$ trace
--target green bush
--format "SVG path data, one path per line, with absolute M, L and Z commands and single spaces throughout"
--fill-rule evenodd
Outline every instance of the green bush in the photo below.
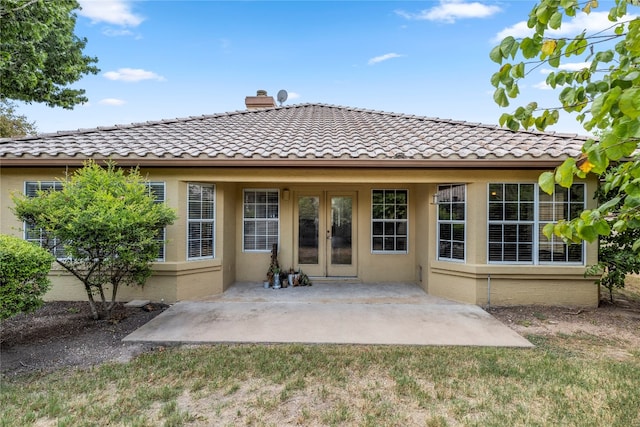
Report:
M 54 258 L 49 252 L 31 243 L 16 237 L 5 235 L 0 235 L 0 319 L 5 319 L 19 313 L 33 311 L 42 305 L 42 296 L 50 287 L 50 282 L 47 276 Z

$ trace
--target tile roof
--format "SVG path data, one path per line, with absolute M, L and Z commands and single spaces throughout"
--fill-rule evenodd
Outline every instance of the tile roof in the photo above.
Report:
M 261 160 L 315 161 L 318 165 L 323 161 L 358 163 L 365 161 L 419 163 L 445 163 L 449 161 L 481 163 L 485 161 L 553 161 L 558 163 L 568 156 L 578 156 L 586 137 L 563 134 L 522 131 L 514 132 L 497 126 L 321 104 L 299 104 L 252 111 L 240 111 L 211 115 L 38 135 L 33 137 L 0 140 L 0 163 L 25 162 L 44 165 L 54 160 L 61 161 L 108 158 L 118 161 L 164 164 L 168 161 L 175 165 L 177 161 L 200 161 L 202 165 L 223 161 L 242 161 L 246 164 L 259 164 Z

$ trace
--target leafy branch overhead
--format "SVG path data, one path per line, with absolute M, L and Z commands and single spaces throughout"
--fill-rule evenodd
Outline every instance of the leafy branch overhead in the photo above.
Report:
M 88 100 L 83 89 L 70 88 L 69 85 L 79 80 L 86 74 L 95 74 L 100 70 L 92 64 L 97 63 L 97 58 L 84 55 L 83 51 L 87 43 L 87 39 L 77 37 L 74 33 L 76 21 L 75 10 L 80 7 L 76 0 L 35 1 L 31 0 L 0 0 L 0 99 L 42 103 L 52 107 L 61 107 L 69 109 Z
M 539 180 L 540 187 L 551 195 L 556 183 L 569 188 L 575 177 L 584 178 L 590 173 L 600 176 L 610 198 L 597 208 L 585 211 L 577 218 L 547 225 L 544 231 L 548 237 L 555 233 L 568 241 L 596 240 L 598 236 L 640 228 L 640 159 L 637 151 L 640 140 L 640 23 L 638 1 L 617 0 L 607 14 L 611 25 L 606 29 L 591 33 L 586 29 L 572 37 L 553 37 L 554 31 L 560 29 L 566 20 L 582 14 L 591 14 L 599 5 L 598 0 L 542 0 L 531 10 L 527 23 L 533 35 L 520 39 L 508 36 L 490 52 L 490 58 L 501 66 L 490 80 L 495 88 L 494 99 L 499 106 L 508 107 L 511 100 L 520 97 L 520 83 L 543 65 L 554 69 L 546 78 L 547 86 L 558 90 L 558 106 L 542 108 L 535 102 L 517 108 L 511 113 L 502 114 L 498 123 L 513 130 L 535 128 L 542 131 L 559 121 L 561 110 L 572 113 L 586 131 L 601 136 L 585 141 L 580 158 L 567 160 L 553 171 L 543 173 Z M 568 63 L 585 65 L 577 69 L 561 66 Z M 611 166 L 622 164 L 614 173 L 606 173 Z M 633 245 L 634 252 L 640 250 L 640 238 Z

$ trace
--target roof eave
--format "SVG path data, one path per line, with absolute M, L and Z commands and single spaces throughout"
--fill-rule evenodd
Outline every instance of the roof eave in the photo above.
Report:
M 537 168 L 552 168 L 561 164 L 564 159 L 552 158 L 515 158 L 483 159 L 479 158 L 469 159 L 322 159 L 314 158 L 310 159 L 270 158 L 250 159 L 244 158 L 240 159 L 230 158 L 221 159 L 209 158 L 163 158 L 141 157 L 91 157 L 96 161 L 102 161 L 111 160 L 120 166 L 163 167 L 231 167 L 254 168 L 276 167 L 337 168 L 343 167 L 356 168 L 458 168 L 491 169 L 520 168 L 526 169 Z M 81 166 L 88 158 L 74 157 L 54 157 L 48 158 L 26 157 L 16 157 L 0 159 L 0 167 L 24 167 Z

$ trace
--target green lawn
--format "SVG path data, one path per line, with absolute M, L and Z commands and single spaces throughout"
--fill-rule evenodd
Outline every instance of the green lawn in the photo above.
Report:
M 572 350 L 572 342 L 585 337 L 565 336 L 548 340 L 531 338 L 538 347 L 534 349 L 510 349 L 443 347 L 256 345 L 221 345 L 190 348 L 172 348 L 142 356 L 127 364 L 110 364 L 83 371 L 61 371 L 46 375 L 4 379 L 1 388 L 2 425 L 124 425 L 128 426 L 185 425 L 398 425 L 454 426 L 459 425 L 502 426 L 568 425 L 579 426 L 640 426 L 640 349 L 636 349 L 627 360 L 617 361 L 591 357 Z
M 45 374 L 3 378 L 0 387 L 0 426 L 134 426 L 229 425 L 279 426 L 288 425 L 427 426 L 640 426 L 640 348 L 614 335 L 606 339 L 580 332 L 549 337 L 527 336 L 537 347 L 530 349 L 438 347 L 319 345 L 220 345 L 184 348 L 176 347 L 145 354 L 126 364 L 107 364 L 88 370 L 66 370 Z M 640 301 L 640 281 L 635 278 L 621 294 L 627 300 Z

